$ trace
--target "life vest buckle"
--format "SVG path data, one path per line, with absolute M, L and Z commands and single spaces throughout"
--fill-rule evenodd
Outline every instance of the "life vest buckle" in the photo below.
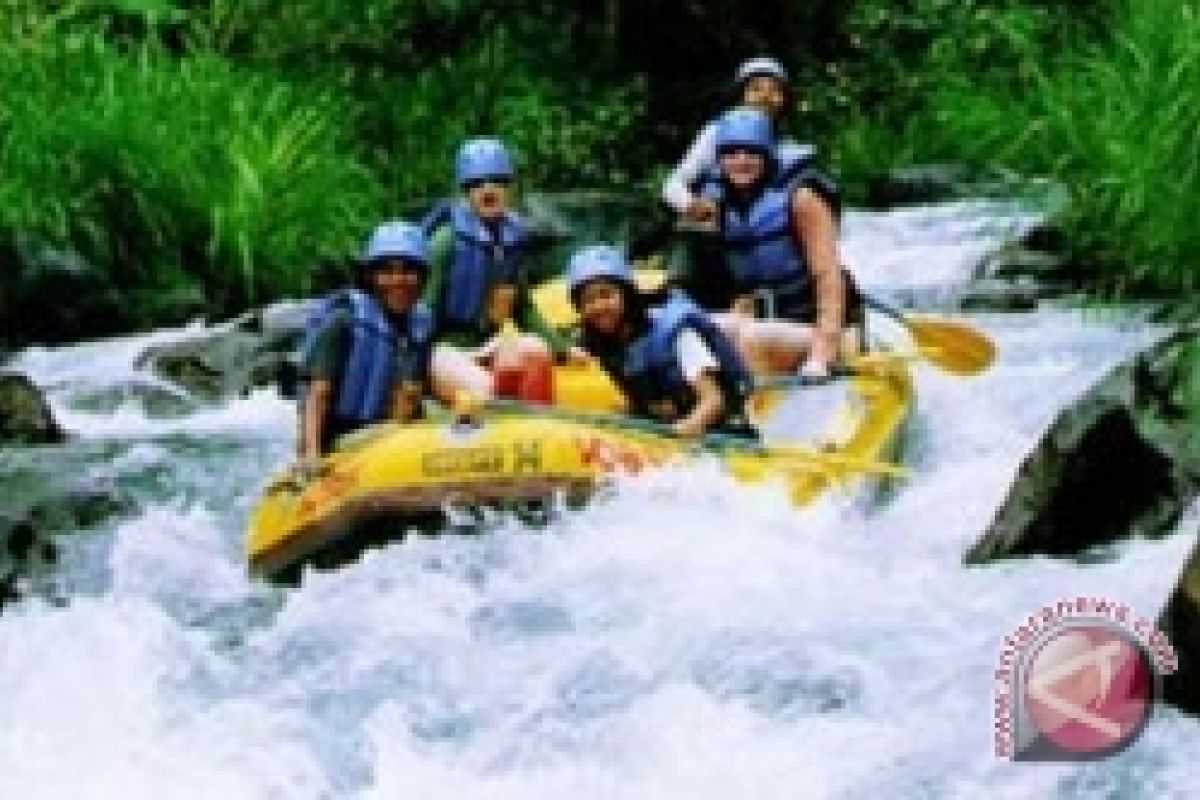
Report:
M 769 288 L 762 287 L 753 292 L 751 296 L 754 312 L 754 318 L 762 320 L 769 320 L 778 318 L 778 299 L 775 291 Z

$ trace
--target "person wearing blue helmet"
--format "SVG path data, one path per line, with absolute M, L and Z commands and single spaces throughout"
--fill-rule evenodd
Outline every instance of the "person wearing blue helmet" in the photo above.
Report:
M 745 107 L 728 112 L 718 123 L 716 143 L 722 181 L 713 197 L 716 204 L 719 236 L 733 287 L 732 321 L 762 318 L 768 320 L 742 332 L 732 331 L 756 371 L 789 372 L 800 366 L 805 374 L 823 376 L 846 349 L 856 349 L 856 327 L 862 320 L 861 299 L 848 273 L 841 267 L 838 254 L 836 210 L 822 194 L 805 183 L 782 187 L 770 182 L 775 158 L 769 117 L 757 108 Z M 852 328 L 847 336 L 847 321 Z
M 419 300 L 430 263 L 426 238 L 418 226 L 404 221 L 391 221 L 375 228 L 355 269 L 355 284 L 319 300 L 309 316 L 300 350 L 301 374 L 299 454 L 302 468 L 307 470 L 332 448 L 335 438 L 366 425 L 391 419 L 412 420 L 421 416 L 421 399 L 427 384 L 433 338 L 433 313 Z
M 475 138 L 462 143 L 455 161 L 455 178 L 462 197 L 437 205 L 422 225 L 430 239 L 431 269 L 424 297 L 436 315 L 440 337 L 433 355 L 433 383 L 438 396 L 453 396 L 462 390 L 477 399 L 510 394 L 529 401 L 548 402 L 545 391 L 520 388 L 548 385 L 545 376 L 555 360 L 571 357 L 571 346 L 541 318 L 529 296 L 530 231 L 522 219 L 510 209 L 515 171 L 513 159 L 506 145 L 496 138 Z M 518 364 L 515 377 L 509 368 L 503 381 L 492 370 L 502 350 L 505 361 Z M 510 322 L 521 331 L 516 336 L 500 335 Z
M 716 217 L 715 203 L 701 189 L 711 181 L 717 169 L 717 120 L 712 120 L 701 129 L 682 160 L 665 181 L 662 192 L 663 199 L 674 212 L 695 223 L 711 223 Z M 792 96 L 791 82 L 787 71 L 778 60 L 764 55 L 746 60 L 736 69 L 735 78 L 739 104 L 762 109 L 777 127 Z M 794 179 L 809 167 L 815 149 L 776 134 L 773 138 L 779 167 L 775 176 L 781 183 Z
M 601 365 L 623 391 L 634 414 L 669 423 L 679 436 L 698 436 L 715 429 L 746 436 L 756 435 L 744 416 L 745 399 L 751 387 L 751 378 L 731 340 L 682 292 L 654 299 L 638 293 L 626 255 L 612 246 L 596 245 L 578 250 L 568 262 L 567 282 L 572 302 L 581 315 L 581 347 Z

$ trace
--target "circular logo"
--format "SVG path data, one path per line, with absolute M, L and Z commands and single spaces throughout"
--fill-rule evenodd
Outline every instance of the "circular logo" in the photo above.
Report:
M 1152 712 L 1155 688 L 1153 666 L 1144 648 L 1124 630 L 1096 623 L 1079 623 L 1064 627 L 1047 638 L 1029 660 L 1024 690 L 1028 719 L 1049 745 L 1065 753 L 1079 756 L 1109 754 L 1123 748 L 1140 733 Z

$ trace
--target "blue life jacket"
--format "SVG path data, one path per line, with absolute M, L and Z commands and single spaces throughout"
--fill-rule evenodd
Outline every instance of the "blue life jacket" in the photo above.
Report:
M 798 143 L 790 139 L 778 141 L 775 148 L 775 168 L 772 179 L 772 185 L 779 188 L 787 188 L 794 187 L 803 176 L 814 171 L 813 167 L 815 151 L 815 147 Z
M 438 204 L 421 224 L 428 236 L 448 222 L 454 233 L 453 255 L 447 273 L 442 280 L 436 304 L 439 326 L 452 330 L 475 330 L 486 326 L 487 303 L 491 290 L 498 285 L 514 285 L 520 294 L 528 283 L 523 262 L 529 238 L 529 229 L 516 214 L 505 213 L 497 230 L 498 238 L 493 238 L 492 231 L 464 202 L 457 201 Z
M 813 146 L 799 143 L 787 137 L 776 141 L 773 151 L 773 162 L 769 179 L 769 188 L 794 188 L 803 181 L 814 180 L 828 185 L 835 199 L 837 191 L 836 187 L 830 179 L 815 168 L 814 161 L 816 150 Z M 713 162 L 700 175 L 690 188 L 695 194 L 717 201 L 721 192 L 722 181 L 719 164 Z M 716 126 L 716 120 L 709 124 Z
M 696 402 L 695 392 L 685 377 L 675 349 L 679 335 L 686 329 L 695 331 L 712 352 L 719 365 L 718 381 L 725 399 L 725 420 L 741 417 L 745 400 L 754 380 L 731 342 L 698 306 L 683 294 L 677 292 L 665 303 L 651 311 L 649 328 L 619 352 L 610 355 L 598 354 L 600 362 L 626 394 L 635 413 L 646 416 L 674 419 L 687 415 Z M 662 413 L 669 407 L 671 413 Z
M 745 294 L 765 288 L 782 298 L 810 292 L 810 275 L 803 251 L 793 231 L 792 206 L 793 191 L 789 189 L 767 188 L 746 209 L 739 209 L 726 202 L 720 205 L 720 234 L 737 292 Z
M 349 341 L 344 362 L 337 379 L 335 398 L 331 413 L 335 427 L 346 429 L 384 420 L 390 415 L 392 391 L 397 385 L 407 382 L 424 382 L 427 376 L 434 329 L 433 314 L 420 302 L 408 312 L 405 329 L 397 330 L 387 313 L 373 297 L 355 288 L 337 292 L 321 300 L 309 316 L 301 346 L 302 355 L 310 352 L 322 331 L 340 311 L 349 311 Z
M 728 189 L 718 169 L 710 170 L 694 188 L 720 208 L 719 226 L 724 265 L 731 279 L 734 294 L 768 293 L 772 299 L 773 310 L 767 315 L 804 322 L 813 322 L 816 312 L 815 292 L 804 250 L 792 227 L 792 201 L 799 188 L 810 188 L 829 205 L 836 218 L 840 212 L 840 195 L 836 183 L 812 164 L 812 148 L 788 140 L 777 143 L 775 153 L 776 165 L 766 184 L 747 209 L 735 209 L 726 196 Z M 842 269 L 847 289 L 847 319 L 861 318 L 860 294 L 849 273 Z

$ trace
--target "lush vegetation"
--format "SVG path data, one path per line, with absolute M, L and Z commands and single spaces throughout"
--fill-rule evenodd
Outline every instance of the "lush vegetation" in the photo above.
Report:
M 1194 0 L 1097 0 L 1069 6 L 1044 0 L 860 0 L 854 3 L 608 0 L 571 4 L 539 0 L 2 0 L 0 9 L 0 270 L 0 337 L 58 336 L 145 325 L 204 310 L 219 315 L 280 295 L 307 292 L 335 276 L 371 224 L 450 191 L 449 162 L 464 136 L 498 132 L 517 146 L 526 188 L 611 187 L 650 194 L 655 176 L 681 151 L 699 123 L 730 101 L 729 72 L 746 55 L 772 51 L 793 66 L 800 79 L 791 128 L 822 146 L 854 197 L 872 176 L 905 164 L 944 160 L 1059 179 L 1074 195 L 1066 221 L 1076 259 L 1100 290 L 1185 292 L 1194 286 L 1200 122 L 1200 17 Z M 46 313 L 46 308 L 65 305 L 74 313 Z
M 913 71 L 919 91 L 901 118 L 892 104 L 880 115 L 851 114 L 849 126 L 834 137 L 833 151 L 848 175 L 865 176 L 878 165 L 872 160 L 886 153 L 890 165 L 948 160 L 987 170 L 1051 177 L 1068 189 L 1071 198 L 1062 220 L 1074 266 L 1096 292 L 1107 295 L 1167 295 L 1190 299 L 1200 283 L 1199 251 L 1200 186 L 1200 5 L 1190 0 L 1122 0 L 1061 25 L 1047 11 L 1013 4 L 1005 10 L 977 8 L 974 21 L 995 23 L 957 41 L 934 40 L 927 54 L 932 71 Z M 972 24 L 953 26 L 966 31 Z

